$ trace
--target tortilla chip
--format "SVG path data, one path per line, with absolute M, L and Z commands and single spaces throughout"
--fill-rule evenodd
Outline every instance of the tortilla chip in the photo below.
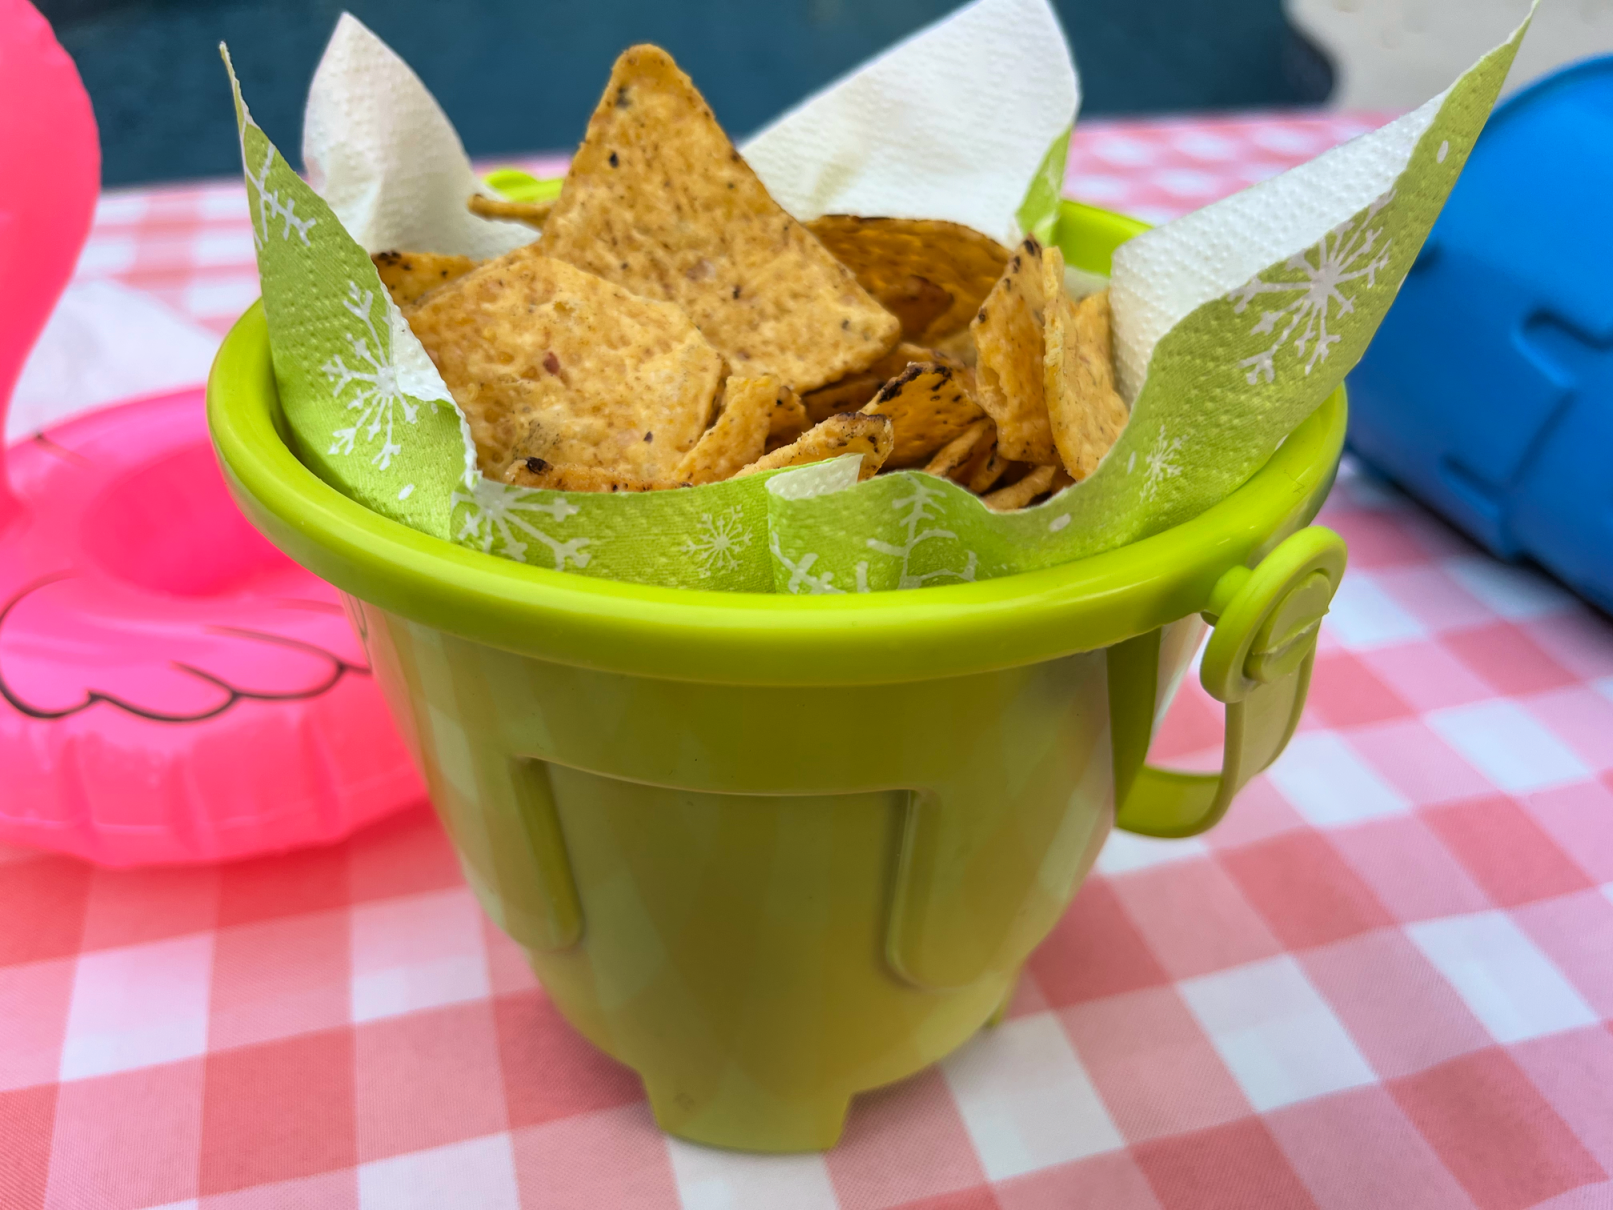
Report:
M 494 198 L 481 194 L 472 194 L 466 202 L 470 212 L 484 218 L 517 221 L 540 230 L 554 206 L 555 199 L 533 202 L 514 201 L 501 198 Z
M 983 502 L 994 511 L 1002 512 L 1013 511 L 1024 507 L 1037 497 L 1069 485 L 1072 481 L 1062 468 L 1049 465 L 1033 467 L 1026 475 L 1014 483 L 983 496 Z
M 978 353 L 971 330 L 965 327 L 953 335 L 934 341 L 933 346 L 936 352 L 955 360 L 972 369 L 978 365 Z
M 942 477 L 951 477 L 971 460 L 984 440 L 989 441 L 994 426 L 989 418 L 982 418 L 971 425 L 961 434 L 939 450 L 924 468 L 926 473 Z
M 512 459 L 534 456 L 553 463 L 606 468 L 649 480 L 668 478 L 705 430 L 723 370 L 722 360 L 676 306 L 643 298 L 539 252 L 535 244 L 516 249 L 437 290 L 407 317 L 467 418 L 483 470 L 496 476 Z
M 671 480 L 648 480 L 594 466 L 580 466 L 573 464 L 553 464 L 534 456 L 511 464 L 502 474 L 503 481 L 518 486 L 577 492 L 637 492 L 661 490 L 689 486 L 687 482 Z
M 717 124 L 701 96 L 665 50 L 637 45 L 619 57 L 540 238 L 542 251 L 645 296 L 678 303 L 738 375 L 770 375 L 801 392 L 865 368 L 894 345 L 900 333 L 900 322 L 876 303 L 808 231 L 778 206 Z
M 851 453 L 862 453 L 863 459 L 858 480 L 864 480 L 876 473 L 890 453 L 894 441 L 891 423 L 887 417 L 848 413 L 830 417 L 810 430 L 795 442 L 765 455 L 740 471 L 736 478 L 768 470 L 808 464 Z
M 877 292 L 870 291 L 871 295 L 900 321 L 904 339 L 919 340 L 940 318 L 948 313 L 954 302 L 952 293 L 924 277 L 910 274 L 904 278 L 890 284 Z
M 948 365 L 955 370 L 965 370 L 962 365 L 932 349 L 908 342 L 902 342 L 864 371 L 854 374 L 804 395 L 802 401 L 813 423 L 819 423 L 828 416 L 844 412 L 859 410 L 872 401 L 885 384 L 913 363 L 931 363 Z M 972 395 L 974 388 L 972 375 L 962 375 L 962 381 Z
M 872 296 L 903 320 L 903 338 L 932 343 L 964 329 L 1003 272 L 1010 253 L 994 239 L 959 224 L 946 221 L 828 215 L 809 221 L 808 228 L 849 269 Z
M 413 304 L 430 291 L 471 271 L 478 263 L 467 257 L 432 253 L 387 251 L 373 254 L 371 258 L 377 269 L 382 282 L 400 309 Z
M 989 491 L 1008 470 L 1014 460 L 1004 456 L 998 439 L 994 438 L 979 445 L 968 463 L 963 466 L 954 478 L 976 495 L 982 495 Z
M 858 411 L 873 399 L 891 375 L 864 371 L 849 376 L 801 396 L 804 409 L 813 424 L 820 423 L 832 415 Z
M 777 381 L 770 376 L 736 377 L 727 378 L 721 413 L 676 467 L 675 478 L 698 485 L 724 480 L 762 456 L 779 391 Z
M 1093 294 L 1075 304 L 1063 293 L 1064 263 L 1059 248 L 1046 248 L 1043 263 L 1044 287 L 1048 300 L 1045 313 L 1044 389 L 1051 430 L 1062 463 L 1077 483 L 1092 473 L 1129 420 L 1129 410 L 1115 389 L 1108 291 Z
M 800 397 L 789 387 L 781 387 L 777 396 L 771 416 L 765 445 L 768 452 L 794 441 L 812 426 L 812 422 Z
M 1009 259 L 1008 266 L 975 316 L 971 329 L 978 354 L 976 369 L 980 404 L 996 422 L 999 442 L 1007 458 L 1039 464 L 1051 464 L 1057 461 L 1044 395 L 1043 369 L 1044 347 L 1043 324 L 1044 298 L 1041 265 L 1042 248 L 1034 238 L 1027 238 Z
M 967 389 L 962 372 L 940 363 L 914 363 L 884 385 L 871 402 L 861 409 L 862 413 L 889 416 L 894 428 L 894 447 L 885 464 L 893 469 L 919 465 L 985 415 Z

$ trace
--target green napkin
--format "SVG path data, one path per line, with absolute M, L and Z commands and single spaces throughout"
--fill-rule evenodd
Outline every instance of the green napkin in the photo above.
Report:
M 297 176 L 253 121 L 230 71 L 277 381 L 298 456 L 323 479 L 367 507 L 424 532 L 500 556 L 579 574 L 679 587 L 800 593 L 870 591 L 977 580 L 1054 565 L 1126 544 L 1194 516 L 1240 486 L 1337 386 L 1364 351 L 1446 199 L 1502 85 L 1527 21 L 1441 95 L 1413 113 L 1278 177 L 1139 237 L 1116 251 L 1112 288 L 1119 383 L 1133 410 L 1129 425 L 1096 472 L 1038 507 L 1000 515 L 951 482 L 908 470 L 856 483 L 856 458 L 695 488 L 629 495 L 538 491 L 491 482 L 477 472 L 469 432 L 434 367 L 382 285 L 367 253 L 317 193 Z M 455 149 L 458 139 L 412 73 L 355 21 L 338 28 L 391 97 L 401 92 Z M 1046 229 L 1057 198 L 1047 182 L 1063 167 L 1064 139 L 1055 139 L 1013 216 L 1021 230 Z M 384 229 L 393 212 L 370 191 L 366 223 Z M 989 1 L 962 11 L 977 22 L 992 15 Z M 390 201 L 409 201 L 407 181 Z

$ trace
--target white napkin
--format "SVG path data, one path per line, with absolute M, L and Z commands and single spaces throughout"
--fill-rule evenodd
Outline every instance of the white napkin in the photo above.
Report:
M 953 220 L 1012 243 L 1019 233 L 1013 217 L 1051 144 L 1071 127 L 1080 103 L 1079 79 L 1056 14 L 1046 0 L 977 0 L 891 48 L 774 121 L 740 148 L 776 201 L 801 221 L 829 213 Z
M 779 118 L 742 146 L 742 152 L 781 206 L 802 220 L 833 212 L 950 219 L 1011 242 L 1019 236 L 1014 216 L 1053 141 L 1067 134 L 1079 104 L 1079 83 L 1062 30 L 1048 0 L 977 0 L 883 53 Z M 491 192 L 474 174 L 459 138 L 441 108 L 409 66 L 357 19 L 344 12 L 317 68 L 307 101 L 302 155 L 312 184 L 365 250 L 422 249 L 485 258 L 531 241 L 530 228 L 475 218 L 464 207 L 470 192 Z
M 483 259 L 500 255 L 534 240 L 535 232 L 524 224 L 486 220 L 468 212 L 465 200 L 474 192 L 493 195 L 473 170 L 458 135 L 435 99 L 405 62 L 355 17 L 343 12 L 312 80 L 305 110 L 303 157 L 310 182 L 365 251 L 424 250 Z

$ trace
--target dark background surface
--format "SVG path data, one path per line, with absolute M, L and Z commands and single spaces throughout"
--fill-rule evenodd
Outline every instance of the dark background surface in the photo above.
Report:
M 100 123 L 105 185 L 220 175 L 240 170 L 233 117 L 216 43 L 227 40 L 254 118 L 288 154 L 300 145 L 302 108 L 311 74 L 339 13 L 347 7 L 406 58 L 441 102 L 474 156 L 574 147 L 616 55 L 631 42 L 663 44 L 692 76 L 728 130 L 740 137 L 883 47 L 957 7 L 951 0 L 346 0 L 36 0 L 79 66 Z M 1279 0 L 1054 0 L 1083 74 L 1084 115 L 1305 104 L 1323 100 L 1332 83 L 1327 63 L 1287 26 Z

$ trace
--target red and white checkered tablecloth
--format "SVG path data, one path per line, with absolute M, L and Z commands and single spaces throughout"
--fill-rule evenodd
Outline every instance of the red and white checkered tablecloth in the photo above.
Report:
M 1606 1210 L 1613 1199 L 1613 624 L 1535 574 L 1498 565 L 1404 498 L 1347 468 L 1323 518 L 1349 540 L 1352 566 L 1326 624 L 1306 721 L 1285 755 L 1208 837 L 1172 843 L 1115 835 L 1069 913 L 1030 962 L 1010 1018 L 934 1069 L 855 1102 L 843 1144 L 824 1156 L 746 1157 L 669 1140 L 655 1131 L 636 1078 L 570 1032 L 515 949 L 480 913 L 425 805 L 335 848 L 200 871 L 115 872 L 19 851 L 0 852 L 0 1207 L 425 1208 L 843 1210 L 1205 1210 L 1262 1207 Z M 1072 160 L 1073 193 L 1158 219 L 1292 164 L 1370 123 L 1352 118 L 1281 118 L 1084 125 Z M 240 188 L 211 185 L 108 196 L 80 272 L 113 275 L 220 329 L 255 295 Z M 1191 683 L 1155 747 L 1155 759 L 1190 764 L 1214 758 L 1220 709 Z

